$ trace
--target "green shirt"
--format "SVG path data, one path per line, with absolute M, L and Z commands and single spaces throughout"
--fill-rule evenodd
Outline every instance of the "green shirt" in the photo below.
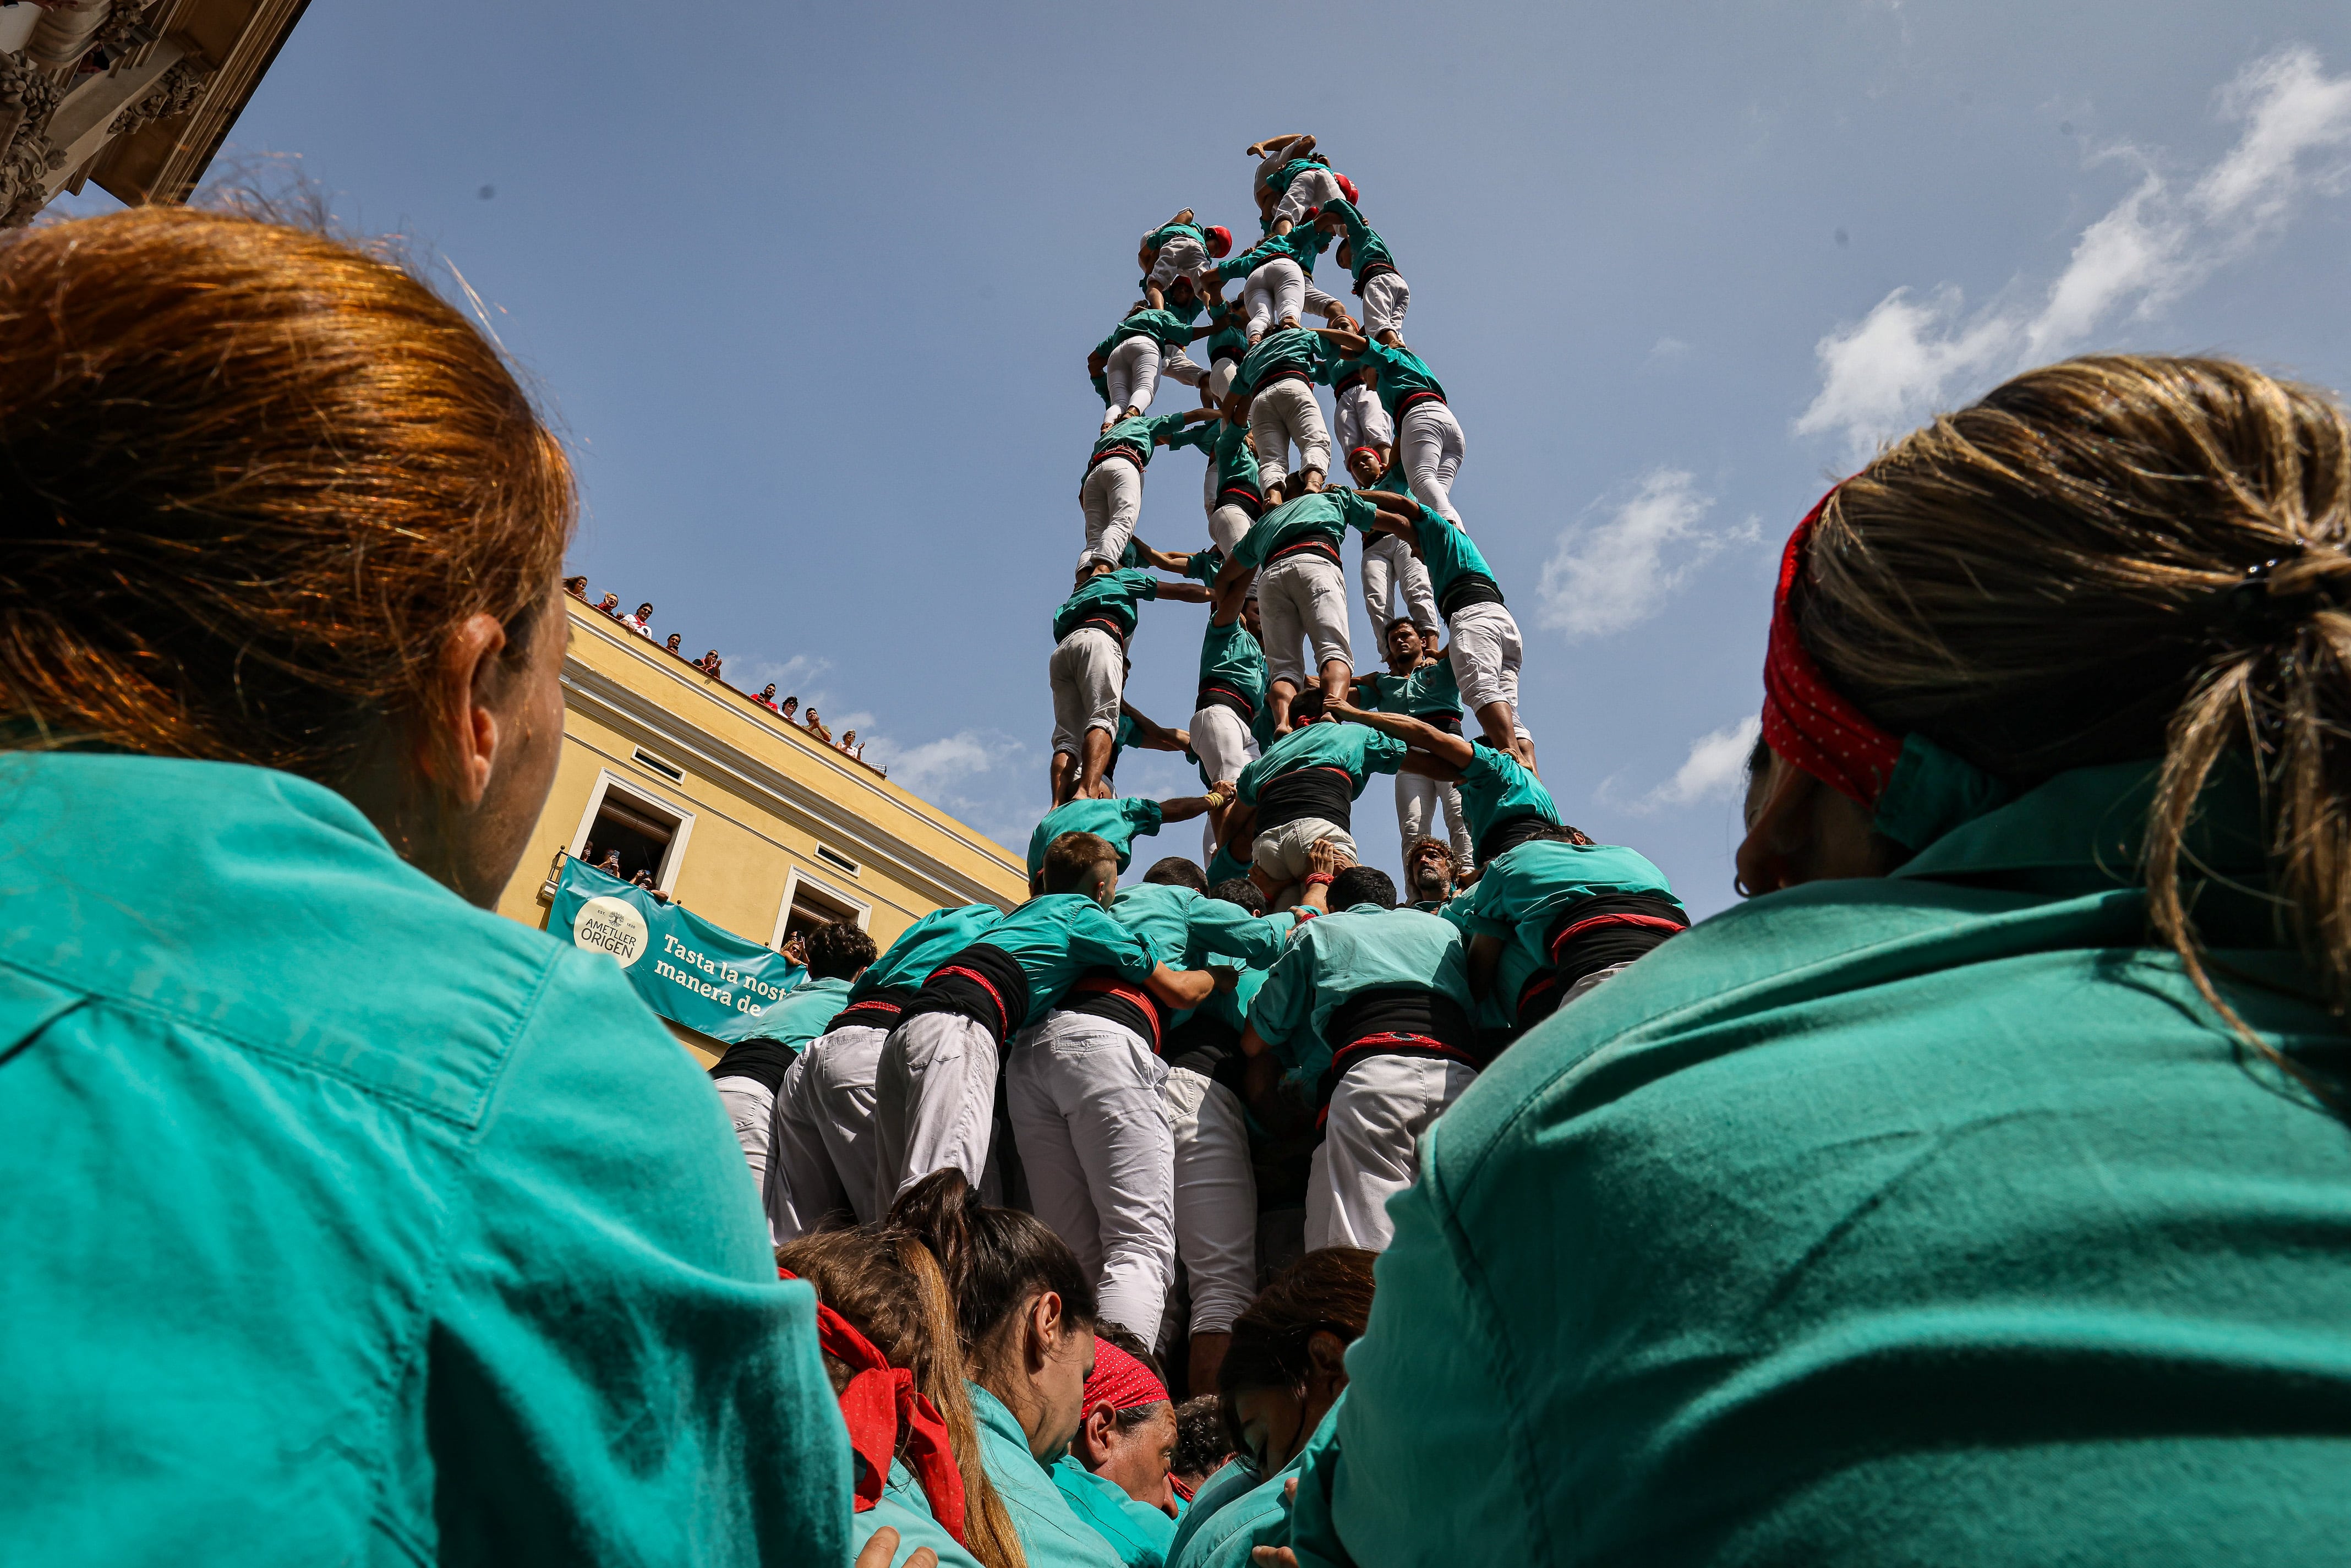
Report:
M 1124 1568 L 1118 1554 L 1100 1534 L 1077 1516 L 1045 1467 L 1033 1458 L 1020 1425 L 1000 1400 L 978 1384 L 968 1384 L 984 1470 L 1009 1511 L 1029 1568 Z
M 1180 412 L 1158 416 L 1141 415 L 1121 420 L 1101 434 L 1091 451 L 1095 456 L 1117 448 L 1130 453 L 1140 466 L 1147 467 L 1156 445 L 1165 444 L 1184 428 L 1186 414 Z M 1095 465 L 1089 463 L 1087 472 Z
M 1365 223 L 1360 212 L 1352 203 L 1341 198 L 1324 204 L 1322 213 L 1338 217 L 1346 231 L 1352 262 L 1352 271 L 1357 292 L 1361 290 L 1367 269 L 1376 266 L 1394 270 L 1395 265 L 1392 256 L 1381 236 Z
M 1350 523 L 1361 529 L 1375 513 L 1375 505 L 1353 491 L 1343 489 L 1327 489 L 1301 496 L 1271 509 L 1255 522 L 1235 547 L 1229 559 L 1251 570 L 1260 570 L 1272 556 L 1293 546 L 1320 540 L 1335 549 L 1343 543 Z
M 1360 797 L 1371 772 L 1394 774 L 1409 750 L 1405 743 L 1358 724 L 1323 721 L 1299 726 L 1243 770 L 1236 783 L 1240 802 L 1257 804 L 1260 791 L 1274 779 L 1297 769 L 1316 767 L 1337 768 L 1348 774 L 1353 797 Z
M 1230 688 L 1247 698 L 1254 711 L 1262 711 L 1270 681 L 1270 668 L 1261 646 L 1238 618 L 1228 625 L 1217 625 L 1212 620 L 1205 631 L 1199 664 L 1199 682 Z
M 1252 392 L 1277 373 L 1291 371 L 1303 371 L 1311 380 L 1322 362 L 1322 339 L 1302 328 L 1280 329 L 1268 333 L 1243 359 L 1236 372 L 1236 388 Z
M 1216 468 L 1217 491 L 1240 490 L 1253 497 L 1262 495 L 1258 460 L 1249 444 L 1249 426 L 1219 419 L 1202 422 L 1190 428 L 1180 441 L 1169 441 L 1168 445 L 1191 445 L 1209 454 Z
M 1068 831 L 1093 832 L 1108 841 L 1116 852 L 1118 869 L 1123 873 L 1130 864 L 1134 838 L 1156 835 L 1164 821 L 1160 801 L 1135 797 L 1074 800 L 1047 813 L 1032 832 L 1028 853 L 1028 868 L 1032 878 L 1042 872 L 1046 852 L 1054 839 Z
M 1123 569 L 1096 575 L 1079 586 L 1054 613 L 1053 632 L 1057 643 L 1090 620 L 1100 618 L 1114 622 L 1122 644 L 1132 633 L 1136 623 L 1138 601 L 1156 599 L 1159 580 L 1142 570 Z
M 1893 877 L 1820 881 L 1750 900 L 1696 926 L 1519 1040 L 1423 1137 L 1418 1181 L 1395 1199 L 1367 1335 L 1352 1345 L 1340 1448 L 1300 1491 L 1301 1563 L 1418 1563 L 1435 1562 L 1938 1563 L 2301 1564 L 2340 1557 L 2351 1510 L 2351 1143 L 2342 1124 L 2232 1035 L 2147 928 L 2138 848 L 2151 782 L 2143 763 L 2066 773 L 1932 840 Z M 2257 897 L 2216 882 L 2189 892 L 2223 994 L 2278 1051 L 2340 1063 L 2345 1035 Z M 2206 796 L 2183 863 L 2261 889 L 2260 801 L 2241 774 Z
M 1374 340 L 1368 343 L 1360 359 L 1378 369 L 1376 394 L 1392 418 L 1396 416 L 1399 401 L 1419 392 L 1429 392 L 1443 397 L 1443 389 L 1426 364 L 1409 350 Z
M 1207 238 L 1205 229 L 1200 225 L 1171 222 L 1153 231 L 1144 236 L 1142 248 L 1153 251 L 1160 250 L 1171 238 L 1188 237 L 1207 249 Z
M 902 1460 L 894 1459 L 882 1494 L 872 1510 L 852 1515 L 849 1528 L 854 1544 L 860 1547 L 878 1530 L 885 1525 L 898 1530 L 901 1541 L 893 1561 L 903 1565 L 914 1551 L 926 1546 L 937 1555 L 942 1568 L 978 1568 L 977 1559 L 938 1523 L 917 1478 Z
M 1401 508 L 1415 515 L 1420 556 L 1429 573 L 1432 594 L 1443 608 L 1454 591 L 1471 580 L 1481 579 L 1500 593 L 1492 570 L 1462 528 L 1408 495 L 1402 496 Z M 1354 524 L 1369 537 L 1373 530 L 1365 522 Z
M 1248 1009 L 1248 1022 L 1288 1067 L 1310 1082 L 1321 1077 L 1334 1049 L 1322 1033 L 1332 1015 L 1352 997 L 1369 990 L 1404 987 L 1433 991 L 1455 1001 L 1466 1016 L 1474 1012 L 1461 931 L 1447 919 L 1409 909 L 1382 910 L 1369 904 L 1311 919 L 1297 930 Z
M 1228 312 L 1211 318 L 1211 324 L 1215 329 L 1204 341 L 1206 353 L 1211 364 L 1217 359 L 1228 358 L 1238 361 L 1248 352 L 1246 312 Z
M 1159 962 L 1147 943 L 1117 923 L 1094 900 L 1074 893 L 1040 894 L 1015 908 L 979 939 L 1019 964 L 1028 986 L 1027 1009 L 1020 1018 L 1006 1020 L 1014 1030 L 1044 1015 L 1075 978 L 1089 969 L 1108 968 L 1133 981 L 1145 980 Z
M 1074 1455 L 1065 1454 L 1051 1467 L 1050 1477 L 1074 1515 L 1099 1533 L 1127 1568 L 1163 1568 L 1177 1525 L 1174 1517 L 1130 1497 L 1122 1487 L 1087 1469 Z
M 848 1003 L 853 1004 L 886 988 L 919 988 L 938 965 L 980 938 L 981 934 L 1003 916 L 1003 911 L 989 904 L 934 910 L 907 927 L 851 988 Z
M 849 978 L 807 979 L 764 1010 L 756 1039 L 778 1042 L 798 1051 L 828 1031 L 834 1018 L 847 1006 L 852 983 Z
M 1202 968 L 1210 954 L 1236 959 L 1249 967 L 1269 967 L 1280 956 L 1285 935 L 1241 906 L 1206 896 L 1188 888 L 1168 884 L 1146 883 L 1119 890 L 1110 913 L 1121 925 L 1146 939 L 1162 962 L 1179 969 Z
M 847 1563 L 851 1458 L 818 1348 L 810 1289 L 778 1281 L 764 1221 L 718 1096 L 607 958 L 475 907 L 404 862 L 343 796 L 294 776 L 250 767 L 121 754 L 17 753 L 0 759 L 0 1147 L 7 1333 L 0 1337 L 0 1541 L 12 1565 L 120 1563 Z
M 1490 829 L 1500 823 L 1532 815 L 1555 825 L 1561 821 L 1557 807 L 1542 783 L 1510 754 L 1480 741 L 1472 744 L 1473 755 L 1458 783 L 1464 819 L 1475 846 L 1482 846 Z
M 1400 676 L 1383 671 L 1357 675 L 1355 704 L 1367 710 L 1412 716 L 1447 716 L 1458 720 L 1462 700 L 1449 659 L 1441 658 L 1422 664 Z
M 1223 282 L 1242 279 L 1261 266 L 1272 261 L 1286 259 L 1294 261 L 1310 278 L 1315 262 L 1332 242 L 1330 237 L 1310 224 L 1294 225 L 1290 234 L 1279 236 L 1269 232 L 1249 248 L 1217 264 L 1215 270 Z
M 1146 309 L 1134 312 L 1126 317 L 1097 348 L 1096 352 L 1107 352 L 1110 348 L 1130 337 L 1147 336 L 1167 347 L 1183 349 L 1192 341 L 1192 319 L 1199 313 L 1199 307 L 1196 304 L 1186 312 L 1180 308 Z
M 1288 1481 L 1301 1475 L 1303 1464 L 1316 1452 L 1312 1441 L 1274 1475 L 1260 1481 L 1248 1465 L 1236 1459 L 1204 1484 L 1180 1528 L 1169 1560 L 1172 1568 L 1251 1568 L 1255 1547 L 1286 1545 L 1290 1527 L 1290 1507 L 1284 1495 Z M 1318 1438 L 1327 1434 L 1348 1400 L 1344 1391 L 1316 1429 Z

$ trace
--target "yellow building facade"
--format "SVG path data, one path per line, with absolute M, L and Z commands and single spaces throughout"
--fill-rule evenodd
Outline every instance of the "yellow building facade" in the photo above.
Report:
M 883 949 L 914 921 L 935 908 L 988 902 L 1008 908 L 1027 896 L 1024 860 L 585 603 L 566 597 L 571 632 L 563 674 L 566 704 L 563 749 L 555 782 L 522 862 L 497 905 L 502 915 L 544 926 L 556 878 L 568 856 L 619 854 L 624 876 L 648 871 L 653 886 L 695 915 L 752 943 L 777 947 L 792 933 L 835 919 L 853 919 Z M 706 1063 L 723 1048 L 673 1023 L 673 1031 Z

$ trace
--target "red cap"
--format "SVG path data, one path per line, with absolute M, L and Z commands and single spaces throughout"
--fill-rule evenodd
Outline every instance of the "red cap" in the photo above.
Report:
M 1221 257 L 1228 254 L 1231 245 L 1231 233 L 1228 227 L 1218 225 L 1206 228 L 1207 247 L 1211 256 Z
M 1162 1383 L 1142 1361 L 1109 1342 L 1096 1338 L 1094 1368 L 1082 1391 L 1085 1409 L 1107 1402 L 1115 1412 L 1170 1402 L 1170 1396 Z
M 1357 186 L 1346 176 L 1334 172 L 1333 178 L 1347 200 L 1352 204 L 1359 204 L 1359 193 Z

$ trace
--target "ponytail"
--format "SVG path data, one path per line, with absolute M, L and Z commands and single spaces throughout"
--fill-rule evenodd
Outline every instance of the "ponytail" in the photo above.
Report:
M 1052 1291 L 1061 1298 L 1064 1333 L 1091 1332 L 1099 1312 L 1094 1286 L 1066 1243 L 1052 1230 L 1026 1212 L 985 1206 L 959 1171 L 950 1167 L 925 1178 L 902 1196 L 890 1212 L 889 1225 L 919 1239 L 936 1260 L 946 1290 L 951 1295 L 967 1371 L 977 1371 L 997 1334 L 1040 1293 Z

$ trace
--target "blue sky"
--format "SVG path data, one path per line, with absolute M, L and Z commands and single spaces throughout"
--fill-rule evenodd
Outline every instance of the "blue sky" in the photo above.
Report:
M 1081 532 L 1075 490 L 1098 416 L 1081 361 L 1134 296 L 1135 236 L 1179 205 L 1243 228 L 1252 139 L 1310 130 L 1352 178 L 1414 289 L 1406 336 L 1445 381 L 1468 439 L 1455 497 L 1526 631 L 1525 712 L 1569 819 L 1662 863 L 1696 913 L 1729 903 L 1736 763 L 1756 708 L 1771 565 L 1789 526 L 1872 443 L 2030 364 L 2088 348 L 2227 351 L 2338 388 L 2351 382 L 2351 16 L 2336 2 L 1907 5 L 1899 3 L 1103 7 L 318 0 L 233 134 L 239 154 L 294 158 L 349 225 L 399 233 L 462 272 L 574 445 L 587 507 L 572 568 L 726 659 L 738 685 L 774 680 L 870 737 L 896 778 L 1016 847 L 1045 804 L 1050 624 Z M 1187 719 L 1204 610 L 1146 606 L 1129 698 L 1165 723 Z M 1167 549 L 1204 542 L 1196 455 L 1152 466 L 1142 533 Z M 1130 792 L 1189 792 L 1189 766 L 1145 753 L 1121 766 Z M 1385 784 L 1357 808 L 1369 858 L 1395 864 Z M 1196 853 L 1188 826 L 1161 841 Z

